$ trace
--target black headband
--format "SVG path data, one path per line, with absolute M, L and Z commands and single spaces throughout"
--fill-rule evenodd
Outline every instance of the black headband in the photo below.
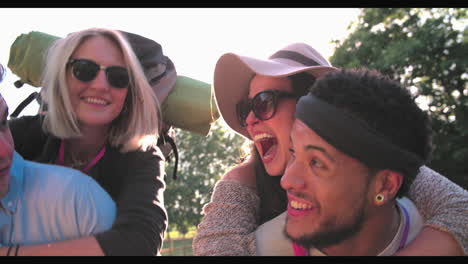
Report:
M 297 104 L 295 116 L 321 137 L 336 148 L 346 154 L 360 161 L 370 168 L 387 169 L 409 169 L 418 168 L 423 164 L 423 160 L 415 154 L 407 151 L 390 142 L 372 128 L 362 121 L 326 102 L 312 95 L 309 94 L 300 98 Z

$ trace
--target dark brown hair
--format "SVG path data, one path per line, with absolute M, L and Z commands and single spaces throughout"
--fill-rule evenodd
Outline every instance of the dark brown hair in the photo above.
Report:
M 286 192 L 280 185 L 281 175 L 269 175 L 266 170 L 259 154 L 254 144 L 251 144 L 251 154 L 254 158 L 255 162 L 256 186 L 260 201 L 260 224 L 261 224 L 270 220 L 286 210 L 287 200 Z M 297 74 L 289 76 L 288 77 L 292 82 L 293 93 L 299 97 L 305 95 L 309 90 L 310 86 L 312 86 L 316 80 L 315 77 L 305 72 L 302 72 Z

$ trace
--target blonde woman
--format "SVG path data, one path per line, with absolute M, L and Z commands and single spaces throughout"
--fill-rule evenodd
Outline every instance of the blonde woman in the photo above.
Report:
M 93 177 L 111 196 L 117 205 L 117 215 L 115 223 L 110 230 L 90 237 L 39 245 L 21 246 L 17 255 L 158 255 L 167 223 L 167 214 L 163 204 L 164 178 L 164 157 L 156 145 L 160 125 L 159 110 L 159 102 L 145 76 L 144 71 L 125 33 L 114 30 L 93 28 L 69 34 L 66 38 L 57 40 L 48 51 L 42 82 L 44 105 L 40 106 L 43 114 L 18 118 L 10 121 L 10 125 L 17 151 L 26 159 L 61 165 L 78 169 Z

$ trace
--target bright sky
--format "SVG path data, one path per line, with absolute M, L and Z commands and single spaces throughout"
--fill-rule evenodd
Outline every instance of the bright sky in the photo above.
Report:
M 172 59 L 179 75 L 183 75 L 212 84 L 214 68 L 218 58 L 226 52 L 232 52 L 247 56 L 266 58 L 281 48 L 294 42 L 303 42 L 308 43 L 328 58 L 333 54 L 332 40 L 346 38 L 349 23 L 357 18 L 360 11 L 356 8 L 43 8 L 39 9 L 29 8 L 0 8 L 0 14 L 2 31 L 0 35 L 0 63 L 7 67 L 10 46 L 20 34 L 32 31 L 40 31 L 62 37 L 72 32 L 93 27 L 113 28 L 136 33 L 154 40 L 162 45 L 164 54 Z M 0 91 L 5 98 L 12 112 L 21 101 L 37 88 L 26 85 L 18 89 L 12 84 L 19 78 L 8 70 L 6 78 L 0 85 Z M 32 103 L 21 113 L 33 115 L 37 112 L 37 103 Z

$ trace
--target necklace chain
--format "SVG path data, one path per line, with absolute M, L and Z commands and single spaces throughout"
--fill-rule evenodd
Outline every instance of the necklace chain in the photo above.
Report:
M 76 168 L 80 168 L 88 164 L 90 159 L 84 159 L 84 160 L 77 158 L 71 153 L 70 152 L 69 157 L 70 167 Z
M 77 154 L 76 155 L 73 151 L 69 151 L 67 152 L 62 154 L 63 160 L 63 162 L 69 166 L 70 167 L 77 169 L 82 169 L 86 166 L 91 162 L 92 162 L 93 158 L 97 155 L 103 150 L 104 146 L 102 146 L 97 152 L 96 154 L 91 157 L 90 158 L 88 154 L 84 159 L 79 158 Z

